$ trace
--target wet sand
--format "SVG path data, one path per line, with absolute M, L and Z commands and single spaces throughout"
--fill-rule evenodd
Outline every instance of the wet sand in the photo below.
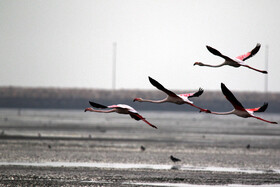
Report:
M 166 185 L 171 186 L 192 184 L 201 185 L 221 185 L 236 184 L 257 185 L 280 184 L 280 127 L 276 125 L 265 124 L 253 119 L 245 119 L 234 117 L 213 117 L 206 114 L 188 113 L 181 113 L 141 112 L 149 121 L 158 126 L 159 130 L 153 129 L 141 122 L 133 121 L 129 116 L 113 114 L 107 115 L 98 115 L 91 113 L 83 113 L 79 111 L 50 111 L 42 110 L 38 111 L 28 110 L 21 111 L 20 116 L 16 110 L 2 110 L 0 117 L 0 155 L 0 169 L 1 173 L 0 186 L 7 186 L 20 185 L 25 186 L 36 185 L 43 186 L 47 185 L 60 186 L 129 186 Z M 115 164 L 132 165 L 148 166 L 147 167 L 119 168 Z M 171 154 L 183 160 L 175 164 L 168 158 Z M 280 117 L 276 115 L 267 115 L 266 118 L 277 121 Z M 98 164 L 105 163 L 110 167 L 94 167 L 94 163 Z M 57 166 L 39 165 L 42 163 L 64 164 Z M 145 146 L 144 152 L 140 147 Z M 73 163 L 72 167 L 66 163 Z M 148 167 L 154 165 L 159 168 Z M 6 165 L 2 163 L 11 163 Z

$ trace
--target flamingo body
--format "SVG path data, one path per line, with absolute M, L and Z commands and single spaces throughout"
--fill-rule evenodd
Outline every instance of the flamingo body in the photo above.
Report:
M 96 108 L 106 109 L 107 108 L 112 109 L 110 110 L 96 110 L 92 108 L 86 108 L 85 111 L 95 112 L 108 113 L 115 112 L 121 114 L 129 114 L 131 117 L 132 118 L 138 121 L 141 120 L 143 121 L 152 127 L 157 129 L 157 127 L 148 122 L 145 118 L 140 115 L 135 109 L 130 106 L 125 104 L 121 104 L 106 106 L 90 101 L 89 100 L 90 105 Z
M 222 115 L 227 115 L 234 114 L 240 117 L 247 118 L 252 117 L 272 124 L 277 124 L 277 122 L 274 122 L 263 119 L 254 115 L 254 112 L 263 112 L 267 109 L 268 103 L 264 103 L 264 105 L 263 106 L 251 109 L 247 109 L 243 107 L 243 105 L 239 102 L 228 88 L 222 83 L 221 84 L 221 88 L 224 95 L 228 101 L 232 104 L 234 108 L 232 111 L 226 112 L 211 112 L 211 114 Z
M 209 46 L 206 46 L 210 53 L 211 52 L 213 54 L 222 58 L 225 60 L 222 64 L 217 65 L 213 65 L 205 64 L 201 62 L 195 62 L 194 65 L 204 66 L 213 67 L 220 67 L 226 65 L 233 66 L 231 67 L 236 67 L 236 68 L 241 66 L 246 67 L 253 70 L 266 74 L 267 74 L 267 71 L 263 70 L 260 70 L 252 67 L 248 65 L 246 65 L 244 61 L 254 56 L 259 50 L 261 46 L 260 44 L 257 44 L 255 48 L 249 52 L 246 53 L 242 55 L 238 56 L 234 58 L 230 58 L 230 57 L 224 55 L 217 50 Z

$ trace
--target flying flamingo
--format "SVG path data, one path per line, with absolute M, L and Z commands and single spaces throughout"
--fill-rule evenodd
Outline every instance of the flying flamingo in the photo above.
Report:
M 262 73 L 267 74 L 267 71 L 263 70 L 259 70 L 254 68 L 250 66 L 245 64 L 244 61 L 255 55 L 259 50 L 261 46 L 259 43 L 258 43 L 255 48 L 251 51 L 246 53 L 246 54 L 238 56 L 239 57 L 233 58 L 229 58 L 229 57 L 222 54 L 217 50 L 209 46 L 206 46 L 209 51 L 213 54 L 223 58 L 225 60 L 224 63 L 217 65 L 212 65 L 204 64 L 201 62 L 195 62 L 194 65 L 204 66 L 213 67 L 220 67 L 226 65 L 232 66 L 237 68 L 238 67 L 243 66 Z
M 221 88 L 223 93 L 228 101 L 232 104 L 234 108 L 232 111 L 226 112 L 211 112 L 211 114 L 221 115 L 225 115 L 234 114 L 240 117 L 246 118 L 251 117 L 273 124 L 277 124 L 277 122 L 274 122 L 263 119 L 254 115 L 253 113 L 256 112 L 263 112 L 267 109 L 268 103 L 264 103 L 264 105 L 260 107 L 251 109 L 245 109 L 242 105 L 235 97 L 229 89 L 222 83 L 221 84 Z
M 160 83 L 150 77 L 149 78 L 150 83 L 158 89 L 162 91 L 168 95 L 165 99 L 159 100 L 151 100 L 139 98 L 136 98 L 132 101 L 147 102 L 156 103 L 160 103 L 169 102 L 181 105 L 182 104 L 188 104 L 201 110 L 199 111 L 202 112 L 210 113 L 211 111 L 199 107 L 193 104 L 194 103 L 187 98 L 194 97 L 198 97 L 203 93 L 203 89 L 200 88 L 198 92 L 192 93 L 182 94 L 178 95 L 162 86 Z
M 140 115 L 135 109 L 129 106 L 124 104 L 120 104 L 108 106 L 106 106 L 89 101 L 90 105 L 96 108 L 106 109 L 108 108 L 111 110 L 96 110 L 92 108 L 86 108 L 85 111 L 105 113 L 109 113 L 114 112 L 121 114 L 129 114 L 131 117 L 132 118 L 138 121 L 141 120 L 142 120 L 146 123 L 152 127 L 157 129 L 157 127 L 148 122 L 145 118 Z

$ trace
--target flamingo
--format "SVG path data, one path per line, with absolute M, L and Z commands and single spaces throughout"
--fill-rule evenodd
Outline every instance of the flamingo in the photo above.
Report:
M 99 108 L 104 109 L 108 108 L 111 110 L 96 110 L 92 108 L 87 108 L 86 107 L 85 112 L 89 111 L 92 112 L 109 113 L 114 112 L 121 114 L 129 114 L 131 117 L 132 118 L 138 121 L 141 120 L 143 121 L 152 127 L 157 129 L 157 127 L 148 122 L 145 118 L 140 115 L 135 109 L 128 105 L 122 104 L 113 105 L 109 106 L 105 106 L 91 101 L 89 101 L 90 105 L 96 108 Z
M 254 56 L 259 50 L 261 46 L 259 43 L 258 43 L 254 49 L 249 52 L 248 52 L 243 55 L 241 55 L 235 58 L 229 58 L 229 57 L 222 54 L 217 50 L 209 46 L 206 46 L 209 51 L 213 54 L 223 58 L 225 60 L 224 63 L 217 65 L 211 65 L 205 64 L 201 62 L 195 62 L 194 65 L 204 66 L 213 67 L 220 67 L 226 65 L 232 66 L 237 68 L 238 67 L 243 66 L 262 73 L 267 74 L 267 71 L 263 70 L 261 70 L 257 69 L 245 64 L 244 61 Z
M 160 83 L 153 79 L 154 78 L 149 77 L 149 79 L 150 83 L 158 89 L 162 91 L 167 94 L 167 97 L 165 99 L 159 100 L 151 100 L 139 98 L 136 98 L 132 101 L 136 102 L 135 101 L 143 102 L 160 103 L 169 102 L 181 105 L 182 104 L 188 104 L 201 110 L 199 111 L 202 112 L 210 113 L 211 111 L 199 107 L 193 104 L 194 103 L 187 98 L 194 97 L 198 97 L 203 93 L 203 89 L 200 88 L 197 92 L 193 93 L 181 94 L 178 95 L 162 86 Z
M 232 104 L 234 108 L 232 111 L 226 112 L 211 112 L 211 114 L 222 115 L 227 115 L 234 114 L 240 117 L 246 118 L 251 117 L 267 122 L 273 124 L 277 124 L 277 122 L 274 122 L 263 119 L 254 115 L 253 113 L 256 112 L 263 112 L 267 109 L 268 103 L 264 103 L 263 106 L 255 108 L 249 109 L 245 109 L 242 105 L 235 97 L 229 89 L 222 83 L 221 84 L 221 88 L 223 93 L 228 101 Z

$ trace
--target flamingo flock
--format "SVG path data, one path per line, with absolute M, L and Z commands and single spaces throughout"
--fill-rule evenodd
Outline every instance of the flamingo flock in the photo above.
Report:
M 198 97 L 203 94 L 204 90 L 201 88 L 196 92 L 193 93 L 177 94 L 165 88 L 164 86 L 154 79 L 150 77 L 148 77 L 151 84 L 159 90 L 165 93 L 167 96 L 166 98 L 159 100 L 154 100 L 139 98 L 134 98 L 133 102 L 147 102 L 154 103 L 158 104 L 167 102 L 177 104 L 179 105 L 186 104 L 199 109 L 199 112 L 203 112 L 215 115 L 227 115 L 234 114 L 240 117 L 247 118 L 251 117 L 265 122 L 273 124 L 277 124 L 277 122 L 269 121 L 254 115 L 254 112 L 263 112 L 268 108 L 268 103 L 264 103 L 264 105 L 260 107 L 247 109 L 240 103 L 232 93 L 225 85 L 226 84 L 221 83 L 221 88 L 222 92 L 228 101 L 233 105 L 234 109 L 228 112 L 214 112 L 207 109 L 202 108 L 193 104 L 194 103 L 188 99 L 194 97 Z M 267 74 L 267 71 L 257 69 L 245 64 L 246 63 L 243 62 L 257 54 L 260 49 L 261 45 L 258 43 L 255 48 L 248 52 L 235 58 L 231 58 L 222 54 L 222 53 L 215 49 L 209 46 L 205 46 L 211 53 L 224 59 L 225 61 L 221 64 L 217 65 L 213 65 L 205 64 L 201 62 L 195 62 L 193 65 L 213 67 L 220 67 L 226 65 L 234 67 L 246 67 L 255 71 L 262 73 Z M 157 129 L 157 127 L 149 122 L 136 111 L 135 109 L 128 105 L 124 104 L 118 104 L 114 105 L 106 106 L 90 101 L 89 100 L 90 105 L 95 108 L 104 109 L 109 109 L 107 110 L 98 110 L 91 108 L 86 108 L 85 111 L 107 113 L 115 112 L 121 114 L 129 114 L 131 118 L 132 118 L 138 121 L 141 120 L 153 128 Z

